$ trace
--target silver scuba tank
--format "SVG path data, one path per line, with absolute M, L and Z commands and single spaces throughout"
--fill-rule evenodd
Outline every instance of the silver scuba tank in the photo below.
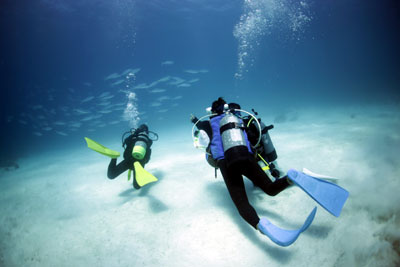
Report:
M 237 116 L 229 112 L 227 112 L 225 116 L 220 120 L 220 129 L 222 141 L 224 152 L 225 153 L 230 149 L 234 147 L 241 146 L 247 146 L 246 138 L 245 138 L 243 130 L 239 127 L 243 127 L 242 123 Z
M 275 148 L 273 144 L 270 136 L 268 132 L 269 129 L 272 129 L 273 126 L 270 126 L 271 128 L 266 127 L 264 123 L 261 122 L 260 125 L 261 125 L 262 133 L 261 143 L 262 143 L 264 150 L 263 154 L 269 162 L 276 160 L 277 156 Z
M 136 141 L 132 150 L 132 157 L 138 160 L 142 160 L 145 156 L 147 151 L 148 145 L 146 141 L 150 140 L 149 139 L 147 135 L 147 134 L 142 133 L 138 135 L 138 140 Z
M 261 122 L 262 134 L 262 142 L 264 149 L 265 153 L 268 154 L 275 150 L 274 146 L 269 135 L 268 130 L 266 130 L 266 128 L 265 124 Z
M 146 142 L 140 140 L 136 142 L 133 148 L 132 155 L 134 159 L 140 160 L 144 158 L 146 153 L 147 147 L 147 146 Z

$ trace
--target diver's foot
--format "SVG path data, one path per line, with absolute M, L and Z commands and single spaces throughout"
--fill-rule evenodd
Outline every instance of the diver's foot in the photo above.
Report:
M 300 234 L 306 230 L 311 224 L 315 216 L 317 208 L 315 207 L 308 216 L 302 227 L 295 229 L 286 230 L 279 227 L 273 224 L 269 220 L 265 218 L 261 218 L 257 225 L 257 229 L 263 234 L 270 238 L 273 242 L 281 246 L 285 247 L 290 245 L 297 240 Z
M 140 189 L 141 187 L 141 185 L 140 187 L 136 180 L 134 177 L 133 182 L 133 187 L 136 189 Z
M 270 171 L 272 176 L 277 179 L 279 179 L 281 175 L 280 174 L 279 170 L 275 169 L 271 169 Z
M 277 167 L 274 163 L 270 162 L 272 163 L 269 163 L 270 171 L 271 175 L 276 179 L 278 179 L 282 176 L 283 172 L 279 170 L 278 165 Z

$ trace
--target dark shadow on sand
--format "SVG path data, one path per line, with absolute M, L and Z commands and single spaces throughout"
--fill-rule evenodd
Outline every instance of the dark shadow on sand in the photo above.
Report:
M 149 200 L 150 208 L 153 213 L 159 213 L 168 210 L 168 206 L 166 205 L 160 200 L 151 194 L 150 193 L 151 188 L 161 182 L 164 176 L 164 173 L 160 171 L 156 171 L 152 174 L 159 180 L 156 182 L 150 183 L 139 189 L 135 189 L 132 185 L 132 187 L 118 194 L 122 198 L 124 198 L 121 204 L 131 201 L 138 197 L 145 197 Z
M 264 243 L 259 237 L 260 233 L 254 229 L 245 221 L 242 218 L 239 214 L 231 199 L 224 183 L 211 183 L 207 185 L 207 190 L 211 192 L 214 197 L 216 204 L 226 211 L 239 228 L 243 235 L 247 237 L 252 243 L 256 244 L 259 248 L 281 264 L 286 264 L 290 262 L 293 256 L 293 252 L 285 248 L 276 246 L 271 243 L 271 246 L 266 239 Z M 271 212 L 268 213 L 273 217 L 279 217 L 279 215 Z M 264 238 L 268 239 L 267 237 Z
M 206 186 L 206 190 L 212 193 L 211 195 L 214 196 L 214 202 L 229 214 L 229 215 L 239 228 L 243 235 L 247 237 L 252 243 L 257 244 L 257 246 L 275 260 L 282 264 L 287 264 L 291 262 L 295 252 L 286 247 L 280 247 L 276 245 L 265 236 L 265 242 L 259 238 L 262 234 L 257 230 L 253 229 L 240 215 L 231 199 L 224 183 L 220 182 L 218 183 L 211 183 Z M 331 227 L 324 226 L 320 226 L 314 223 L 301 235 L 307 235 L 321 239 L 325 239 L 331 230 Z M 282 221 L 285 217 L 281 215 L 266 209 L 254 206 L 258 214 L 277 221 Z M 256 189 L 251 188 L 249 189 L 246 189 L 250 203 L 256 198 L 258 193 L 253 194 L 251 191 Z M 293 228 L 294 230 L 302 225 L 293 224 Z

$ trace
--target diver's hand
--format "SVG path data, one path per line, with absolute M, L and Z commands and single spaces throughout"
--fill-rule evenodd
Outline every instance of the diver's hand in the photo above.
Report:
M 195 117 L 192 113 L 190 116 L 190 120 L 193 124 L 194 123 L 197 121 L 196 115 Z

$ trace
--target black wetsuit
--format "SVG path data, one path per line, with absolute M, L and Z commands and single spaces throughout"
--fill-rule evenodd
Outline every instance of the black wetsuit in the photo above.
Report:
M 267 194 L 271 196 L 275 196 L 289 186 L 287 179 L 287 176 L 283 177 L 272 182 L 266 174 L 258 164 L 253 155 L 248 152 L 247 158 L 245 154 L 244 156 L 245 160 L 240 161 L 228 167 L 224 158 L 218 161 L 217 166 L 220 170 L 230 195 L 235 205 L 243 219 L 247 221 L 251 225 L 256 228 L 260 220 L 254 208 L 249 203 L 244 184 L 243 175 L 244 175 L 252 181 L 254 185 L 262 189 Z M 204 130 L 208 135 L 211 141 L 212 139 L 212 130 L 210 121 L 199 121 L 196 126 L 200 130 Z M 257 138 L 250 134 L 248 139 L 256 143 Z M 199 120 L 195 117 L 191 120 L 193 124 Z M 240 108 L 238 104 L 230 103 L 237 106 L 232 106 L 232 108 Z
M 246 150 L 247 155 L 243 154 L 239 155 L 241 159 L 232 164 L 228 165 L 225 159 L 220 159 L 217 164 L 223 177 L 231 198 L 243 219 L 245 220 L 256 229 L 260 219 L 255 210 L 249 202 L 245 189 L 243 175 L 252 181 L 254 185 L 262 189 L 267 194 L 271 196 L 275 196 L 289 186 L 286 176 L 273 182 L 270 179 L 258 164 L 254 156 Z M 240 109 L 240 105 L 231 102 L 228 107 Z M 253 136 L 249 137 L 253 139 Z
M 210 123 L 207 119 L 207 121 L 198 121 L 200 120 L 196 117 L 193 117 L 191 120 L 192 123 L 197 123 L 196 126 L 199 130 L 204 130 L 207 134 L 211 141 L 212 134 L 212 131 Z
M 289 186 L 286 176 L 273 182 L 268 177 L 258 164 L 250 152 L 247 160 L 237 162 L 228 167 L 224 158 L 218 161 L 218 166 L 222 174 L 231 198 L 243 219 L 244 219 L 255 228 L 259 222 L 260 219 L 255 210 L 249 202 L 247 196 L 245 189 L 243 177 L 242 175 L 244 175 L 254 183 L 254 185 L 262 189 L 267 194 L 271 196 L 275 196 Z
M 132 155 L 132 151 L 135 143 L 138 139 L 137 135 L 133 134 L 126 138 L 124 142 L 126 146 L 123 156 L 124 160 L 117 164 L 117 159 L 111 159 L 110 163 L 109 163 L 107 175 L 109 179 L 113 179 L 120 175 L 122 173 L 129 169 L 134 170 L 134 166 L 133 165 L 135 161 L 139 161 L 142 166 L 144 167 L 146 163 L 150 160 L 151 153 L 151 149 L 152 141 L 148 139 L 147 146 L 147 150 L 144 158 L 141 160 L 134 159 Z

